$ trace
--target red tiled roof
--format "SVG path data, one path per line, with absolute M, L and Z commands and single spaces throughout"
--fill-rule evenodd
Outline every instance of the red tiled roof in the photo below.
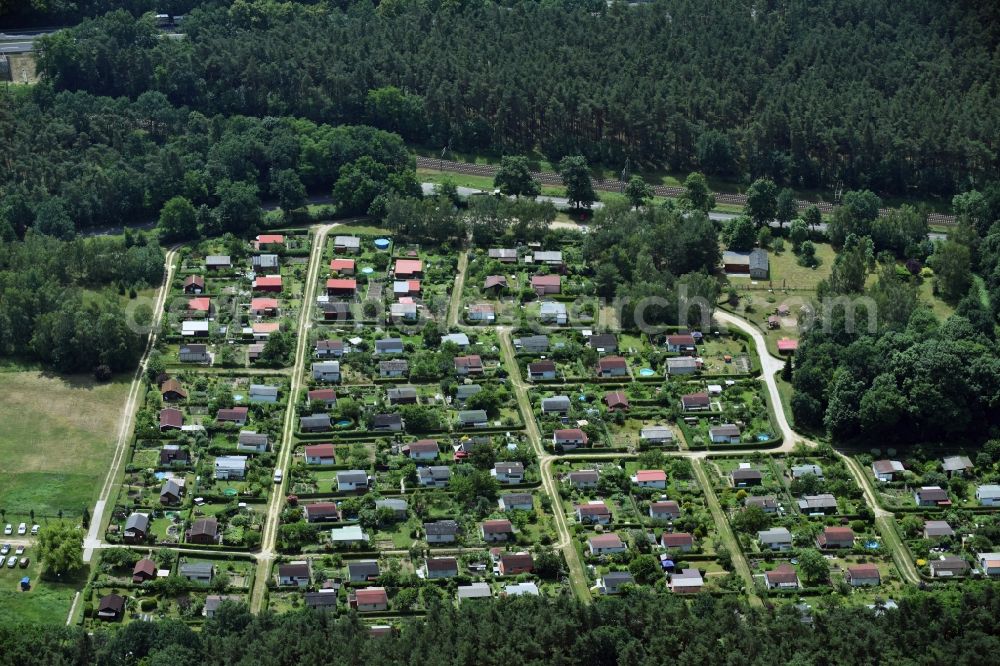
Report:
M 364 605 L 379 604 L 388 604 L 388 599 L 387 594 L 384 588 L 376 587 L 358 589 L 355 594 L 357 602 Z
M 333 271 L 341 271 L 348 270 L 353 271 L 355 268 L 355 259 L 337 258 L 331 260 L 330 265 L 330 269 Z
M 276 309 L 279 305 L 278 299 L 272 298 L 253 298 L 251 301 L 251 310 L 255 310 Z
M 613 356 L 601 359 L 598 364 L 598 367 L 602 369 L 621 368 L 626 368 L 627 366 L 626 360 L 623 357 Z
M 174 392 L 181 396 L 182 398 L 186 398 L 188 394 L 187 393 L 178 380 L 172 378 L 165 381 L 161 386 L 161 393 Z
M 356 291 L 357 283 L 355 279 L 339 278 L 327 279 L 326 287 L 329 291 L 331 289 Z
M 318 457 L 322 458 L 329 457 L 334 457 L 335 450 L 333 444 L 327 443 L 323 444 L 319 444 L 306 446 L 304 450 L 307 457 Z
M 711 403 L 708 395 L 706 392 L 701 392 L 697 393 L 687 394 L 682 397 L 682 402 L 686 404 L 699 405 L 707 405 Z
M 561 277 L 557 274 L 551 274 L 549 275 L 536 275 L 531 277 L 531 283 L 533 287 L 546 287 L 555 286 L 557 287 L 561 285 Z
M 513 531 L 512 523 L 508 520 L 487 520 L 482 523 L 483 532 L 488 533 L 509 533 Z
M 257 242 L 260 244 L 284 244 L 284 236 L 279 234 L 261 234 L 256 237 Z
M 505 287 L 508 285 L 506 277 L 501 275 L 492 275 L 485 278 L 484 288 L 487 289 L 499 286 L 503 286 Z
M 840 540 L 841 539 L 853 539 L 855 535 L 853 531 L 850 527 L 826 527 L 823 531 L 824 536 L 828 539 Z
M 332 502 L 316 502 L 309 504 L 305 504 L 303 509 L 306 514 L 316 516 L 339 516 L 339 510 L 336 504 Z
M 422 261 L 409 259 L 400 259 L 395 262 L 394 275 L 410 275 L 422 272 Z
M 448 571 L 457 570 L 457 559 L 453 557 L 430 557 L 426 559 L 426 566 L 428 571 Z
M 282 287 L 282 279 L 280 275 L 272 275 L 270 276 L 265 276 L 257 277 L 254 281 L 254 288 L 267 287 Z
M 638 470 L 636 473 L 636 478 L 637 482 L 661 481 L 665 481 L 667 477 L 666 472 L 662 470 Z
M 664 513 L 669 512 L 675 514 L 679 514 L 679 504 L 675 501 L 657 501 L 651 503 L 650 507 L 654 513 Z
M 134 566 L 133 575 L 144 574 L 148 576 L 154 576 L 156 573 L 156 565 L 154 561 L 150 559 L 140 559 Z
M 689 545 L 693 545 L 693 538 L 691 534 L 687 533 L 670 533 L 664 532 L 661 536 L 661 542 L 664 547 L 673 547 Z
M 854 566 L 848 567 L 848 572 L 851 578 L 867 578 L 880 577 L 880 573 L 877 565 L 869 563 L 867 564 L 861 564 Z
M 403 447 L 406 450 L 412 452 L 439 452 L 439 446 L 437 441 L 432 439 L 423 439 L 408 444 Z
M 580 440 L 586 443 L 587 441 L 587 434 L 581 429 L 559 429 L 554 431 L 554 435 L 557 440 Z
M 248 412 L 248 407 L 235 407 L 226 409 L 226 408 L 218 410 L 216 419 L 217 421 L 230 420 L 245 420 Z
M 207 312 L 210 310 L 211 304 L 210 299 L 206 297 L 191 298 L 188 303 L 188 309 L 192 311 Z
M 501 567 L 504 571 L 511 570 L 525 570 L 529 571 L 533 569 L 533 558 L 531 553 L 506 553 L 500 556 Z
M 325 388 L 321 389 L 316 389 L 308 391 L 308 401 L 327 401 L 336 400 L 336 396 L 335 389 L 331 388 Z
M 798 346 L 798 340 L 787 338 L 782 338 L 777 341 L 777 347 L 779 351 L 793 351 L 797 350 Z
M 790 564 L 784 563 L 765 574 L 769 582 L 774 583 L 793 583 L 798 581 L 796 570 Z

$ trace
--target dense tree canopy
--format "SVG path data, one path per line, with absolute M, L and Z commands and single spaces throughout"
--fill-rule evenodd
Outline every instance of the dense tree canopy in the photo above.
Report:
M 824 427 L 839 441 L 858 439 L 904 445 L 938 441 L 981 443 L 1000 422 L 1000 349 L 991 334 L 976 329 L 965 316 L 955 315 L 939 324 L 929 310 L 916 307 L 916 297 L 903 288 L 891 270 L 870 290 L 871 301 L 855 301 L 851 318 L 851 301 L 844 298 L 819 320 L 806 337 L 797 354 L 792 407 L 797 422 L 805 426 Z
M 13 355 L 43 362 L 61 372 L 88 372 L 105 365 L 113 372 L 131 370 L 141 354 L 142 332 L 138 311 L 127 317 L 120 299 L 108 286 L 118 286 L 121 295 L 128 288 L 159 284 L 163 274 L 164 255 L 161 249 L 141 236 L 127 235 L 125 239 L 98 238 L 61 241 L 30 231 L 23 242 L 0 242 L 0 355 Z
M 673 595 L 654 595 L 636 592 L 588 606 L 566 597 L 552 599 L 521 597 L 456 606 L 432 601 L 426 616 L 404 620 L 399 634 L 374 639 L 356 614 L 341 616 L 310 611 L 253 616 L 240 607 L 225 606 L 197 632 L 177 620 L 130 623 L 118 629 L 89 635 L 77 627 L 0 627 L 0 664 L 47 663 L 55 666 L 96 663 L 136 663 L 178 666 L 205 664 L 288 666 L 375 664 L 415 664 L 433 666 L 473 663 L 488 666 L 560 664 L 566 666 L 658 666 L 665 663 L 702 664 L 821 664 L 847 666 L 866 663 L 951 664 L 981 663 L 1000 649 L 1000 599 L 995 586 L 981 582 L 948 591 L 912 592 L 898 600 L 899 610 L 871 610 L 862 605 L 815 604 L 816 622 L 802 623 L 799 609 L 789 604 L 773 610 L 748 609 L 735 599 L 702 595 L 690 602 Z
M 779 184 L 831 188 L 839 183 L 886 192 L 952 193 L 998 174 L 995 137 L 1000 135 L 1000 110 L 995 103 L 998 71 L 1000 20 L 994 3 L 893 2 L 889 0 L 830 0 L 763 5 L 746 0 L 657 2 L 632 6 L 599 2 L 466 0 L 461 2 L 306 3 L 242 2 L 192 11 L 185 23 L 186 40 L 156 39 L 151 19 L 138 20 L 123 10 L 45 40 L 39 67 L 57 88 L 134 96 L 151 89 L 208 114 L 297 115 L 328 123 L 370 123 L 437 146 L 511 154 L 538 148 L 553 160 L 576 153 L 618 169 L 627 157 L 634 163 L 752 178 L 767 176 Z
M 205 117 L 200 113 L 172 106 L 161 93 L 144 93 L 134 101 L 97 97 L 82 93 L 51 94 L 41 87 L 29 93 L 0 94 L 0 150 L 7 168 L 0 170 L 0 229 L 21 236 L 29 225 L 55 237 L 66 238 L 87 227 L 128 224 L 160 217 L 165 238 L 190 238 L 193 232 L 190 211 L 182 201 L 173 201 L 165 212 L 163 205 L 180 196 L 194 207 L 209 206 L 213 214 L 202 226 L 201 233 L 246 232 L 260 222 L 260 199 L 270 194 L 283 206 L 302 205 L 305 188 L 331 193 L 336 183 L 346 209 L 366 211 L 372 197 L 386 189 L 420 195 L 412 173 L 412 160 L 399 136 L 366 126 L 332 127 L 294 118 Z M 358 182 L 371 183 L 370 193 Z

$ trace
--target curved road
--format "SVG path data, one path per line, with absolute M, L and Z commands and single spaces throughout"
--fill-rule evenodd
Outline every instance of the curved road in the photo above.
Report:
M 761 364 L 762 378 L 767 388 L 769 398 L 774 408 L 773 410 L 783 437 L 782 447 L 768 451 L 774 453 L 786 453 L 791 451 L 798 442 L 802 442 L 809 446 L 815 446 L 815 442 L 801 437 L 791 428 L 784 411 L 775 375 L 784 368 L 784 360 L 772 356 L 768 350 L 765 338 L 758 328 L 746 320 L 725 311 L 716 310 L 714 317 L 730 326 L 737 328 L 749 334 L 754 341 Z

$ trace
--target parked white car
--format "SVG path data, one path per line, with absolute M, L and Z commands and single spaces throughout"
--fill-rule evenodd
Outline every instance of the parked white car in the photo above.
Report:
M 11 535 L 13 532 L 13 528 L 12 524 L 6 524 L 4 532 L 5 535 Z
M 19 535 L 23 535 L 27 534 L 27 527 L 26 523 L 21 523 L 19 524 L 18 529 L 18 533 Z

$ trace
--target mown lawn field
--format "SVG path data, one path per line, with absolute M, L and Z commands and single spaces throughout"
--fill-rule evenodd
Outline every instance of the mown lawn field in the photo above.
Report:
M 18 567 L 11 569 L 4 567 L 0 570 L 0 606 L 4 612 L 0 614 L 0 625 L 16 623 L 36 624 L 65 624 L 75 592 L 81 588 L 85 574 L 81 573 L 64 582 L 44 581 L 40 578 L 40 568 L 34 548 L 29 547 L 25 554 L 31 558 L 31 565 L 25 569 Z M 27 575 L 32 582 L 29 591 L 20 591 L 20 579 Z
M 0 374 L 4 389 L 0 393 L 0 450 L 4 455 L 4 463 L 0 470 L 0 508 L 5 509 L 8 522 L 21 521 L 32 509 L 38 518 L 57 515 L 60 510 L 77 515 L 94 501 L 112 457 L 122 409 L 128 393 L 130 377 L 122 377 L 107 383 L 98 383 L 88 376 L 63 377 L 36 371 L 9 371 Z

